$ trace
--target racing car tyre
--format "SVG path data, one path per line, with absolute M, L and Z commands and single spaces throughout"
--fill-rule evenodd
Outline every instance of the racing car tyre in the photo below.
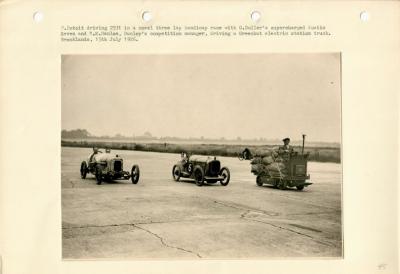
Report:
M 87 174 L 87 165 L 85 161 L 84 160 L 81 164 L 80 172 L 82 180 L 83 179 L 85 179 Z
M 194 176 L 195 182 L 197 186 L 202 186 L 204 183 L 204 173 L 203 169 L 199 166 L 196 166 L 194 169 Z
M 96 180 L 98 185 L 101 185 L 102 181 L 102 177 L 100 168 L 97 167 L 95 173 Z
M 172 174 L 174 181 L 178 182 L 180 179 L 181 175 L 181 171 L 179 166 L 178 165 L 174 165 L 172 170 Z
M 224 178 L 224 179 L 220 181 L 221 185 L 223 186 L 227 186 L 229 184 L 230 178 L 230 172 L 228 168 L 224 167 L 220 170 L 220 176 L 223 176 Z
M 259 187 L 263 186 L 263 184 L 261 176 L 257 176 L 256 178 L 256 182 L 257 186 L 261 186 Z
M 302 189 L 303 191 L 304 187 L 303 185 L 299 186 L 296 186 L 297 190 L 301 191 Z
M 138 165 L 133 165 L 132 169 L 131 170 L 131 180 L 133 184 L 137 184 L 139 180 L 140 174 L 140 170 Z

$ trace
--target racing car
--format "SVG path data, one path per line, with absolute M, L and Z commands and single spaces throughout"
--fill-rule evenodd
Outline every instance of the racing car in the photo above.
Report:
M 193 179 L 198 186 L 202 186 L 204 183 L 213 184 L 217 182 L 220 182 L 222 186 L 228 186 L 230 179 L 230 170 L 226 167 L 221 167 L 221 162 L 215 158 L 217 157 L 201 156 L 191 156 L 184 152 L 181 155 L 181 160 L 174 165 L 172 171 L 173 180 L 178 181 L 182 178 L 186 178 Z
M 86 160 L 82 161 L 80 169 L 80 174 L 82 179 L 85 179 L 88 173 L 90 173 L 94 175 L 97 181 L 97 184 L 100 185 L 103 181 L 108 180 L 128 180 L 130 179 L 133 184 L 137 184 L 139 180 L 140 174 L 140 170 L 138 165 L 133 165 L 130 172 L 123 170 L 123 159 L 118 155 L 113 155 L 109 149 L 106 149 L 105 153 L 104 153 L 96 148 L 94 148 L 92 153 Z

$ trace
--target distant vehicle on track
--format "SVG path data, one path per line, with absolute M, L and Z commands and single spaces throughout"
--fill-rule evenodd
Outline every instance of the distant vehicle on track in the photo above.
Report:
M 93 152 L 86 161 L 82 161 L 80 169 L 81 178 L 85 179 L 88 173 L 94 174 L 96 179 L 99 186 L 104 180 L 121 180 L 119 179 L 127 180 L 131 179 L 132 184 L 137 184 L 139 180 L 140 174 L 140 170 L 138 165 L 133 165 L 130 172 L 123 170 L 123 160 L 120 156 L 111 154 L 109 149 L 106 149 L 106 153 L 104 153 L 95 148 Z
M 228 186 L 230 179 L 230 170 L 226 167 L 221 167 L 221 162 L 215 158 L 217 157 L 197 156 L 190 156 L 186 153 L 183 152 L 181 155 L 182 160 L 178 162 L 173 166 L 172 173 L 173 178 L 176 182 L 180 180 L 180 178 L 185 178 L 194 179 L 196 185 L 201 186 L 205 183 L 212 184 L 219 182 L 224 186 Z

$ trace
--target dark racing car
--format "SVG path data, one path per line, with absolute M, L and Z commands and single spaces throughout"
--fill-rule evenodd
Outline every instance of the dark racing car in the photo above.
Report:
M 219 182 L 224 186 L 227 186 L 230 180 L 230 170 L 226 167 L 221 167 L 221 162 L 215 158 L 217 157 L 197 156 L 190 156 L 186 153 L 182 153 L 181 156 L 182 159 L 173 166 L 172 173 L 173 179 L 178 182 L 182 178 L 187 178 L 195 180 L 196 185 L 201 186 L 205 183 L 212 184 Z

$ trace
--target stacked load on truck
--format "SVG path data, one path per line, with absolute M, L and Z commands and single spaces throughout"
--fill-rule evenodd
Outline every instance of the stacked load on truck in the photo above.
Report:
M 273 151 L 266 151 L 264 150 L 261 156 L 256 154 L 251 162 L 251 172 L 256 175 L 269 175 L 273 177 L 281 177 L 287 175 L 287 171 L 286 166 L 283 162 L 281 157 L 279 157 L 277 153 Z
M 239 156 L 239 160 L 251 160 L 251 172 L 257 176 L 256 183 L 259 186 L 263 186 L 264 183 L 280 189 L 285 189 L 288 187 L 295 187 L 299 190 L 305 189 L 304 187 L 313 184 L 307 181 L 310 177 L 307 173 L 307 163 L 308 153 L 304 154 L 304 147 L 305 135 L 303 135 L 303 145 L 301 149 L 301 154 L 293 150 L 289 145 L 290 138 L 283 139 L 284 145 L 279 147 L 280 148 L 267 149 L 259 147 L 254 152 L 246 148 Z

